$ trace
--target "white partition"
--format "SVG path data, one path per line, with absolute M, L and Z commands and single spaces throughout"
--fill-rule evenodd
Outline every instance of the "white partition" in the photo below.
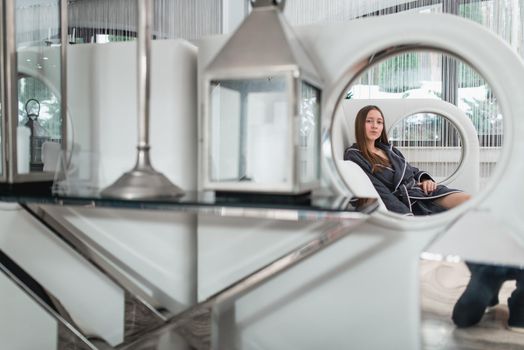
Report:
M 68 90 L 69 112 L 72 120 L 73 142 L 79 146 L 81 152 L 86 152 L 95 157 L 94 165 L 98 167 L 98 185 L 103 188 L 116 180 L 122 173 L 131 169 L 135 165 L 136 155 L 138 117 L 137 106 L 136 42 L 120 42 L 101 45 L 73 45 L 68 50 Z M 186 190 L 196 190 L 197 127 L 196 102 L 196 47 L 183 40 L 158 40 L 152 42 L 151 73 L 151 100 L 150 127 L 151 159 L 153 167 L 164 174 L 172 181 Z
M 0 301 L 0 337 L 2 348 L 6 349 L 27 350 L 32 350 L 36 349 L 45 350 L 56 350 L 58 343 L 58 324 L 54 319 L 33 300 L 2 273 L 0 272 Z M 27 335 L 30 330 L 30 336 Z
M 2 226 L 0 230 L 0 248 L 6 254 L 39 283 L 60 301 L 72 318 L 87 334 L 96 335 L 115 345 L 123 341 L 124 331 L 124 292 L 104 275 L 86 262 L 75 252 L 70 249 L 66 244 L 51 233 L 27 213 L 19 208 L 6 209 L 3 205 L 0 215 Z M 32 314 L 27 314 L 23 317 L 32 318 Z
M 196 216 L 192 214 L 170 212 L 121 209 L 117 210 L 45 206 L 46 213 L 58 218 L 66 227 L 83 233 L 83 241 L 99 250 L 102 254 L 115 262 L 113 268 L 132 282 L 140 291 L 139 296 L 145 296 L 147 301 L 157 308 L 164 308 L 173 313 L 181 312 L 196 302 L 196 249 L 197 241 L 195 232 Z

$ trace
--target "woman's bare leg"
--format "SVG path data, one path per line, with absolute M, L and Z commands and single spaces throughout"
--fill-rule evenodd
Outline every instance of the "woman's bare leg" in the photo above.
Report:
M 463 203 L 471 198 L 471 195 L 468 194 L 463 192 L 459 192 L 455 193 L 452 193 L 441 198 L 436 199 L 435 202 L 439 205 L 447 209 L 450 209 L 455 207 Z

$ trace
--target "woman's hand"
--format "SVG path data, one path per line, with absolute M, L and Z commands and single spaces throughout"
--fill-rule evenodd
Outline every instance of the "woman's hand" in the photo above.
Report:
M 434 181 L 427 179 L 429 180 L 425 180 L 418 184 L 422 190 L 423 190 L 426 195 L 429 193 L 431 193 L 436 189 L 437 185 Z

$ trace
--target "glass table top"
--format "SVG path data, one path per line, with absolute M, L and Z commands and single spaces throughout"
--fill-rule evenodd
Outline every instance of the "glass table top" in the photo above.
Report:
M 2 188 L 0 192 L 0 202 L 7 202 L 31 205 L 49 205 L 76 206 L 98 208 L 162 210 L 167 211 L 176 211 L 223 216 L 260 218 L 297 221 L 308 220 L 340 220 L 363 219 L 379 207 L 376 198 L 364 198 L 337 196 L 322 194 L 291 196 L 260 194 L 248 194 L 201 192 L 188 192 L 183 196 L 175 198 L 162 198 L 142 200 L 135 200 L 104 198 L 97 194 L 91 195 L 52 195 L 48 193 L 42 193 L 14 190 Z

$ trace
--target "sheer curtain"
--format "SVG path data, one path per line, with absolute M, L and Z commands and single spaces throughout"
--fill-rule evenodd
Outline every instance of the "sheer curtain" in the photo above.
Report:
M 70 0 L 68 8 L 70 41 L 76 43 L 99 42 L 133 40 L 136 36 L 136 0 Z M 175 38 L 196 39 L 202 36 L 220 33 L 222 26 L 222 0 L 155 0 L 154 33 L 156 38 Z M 16 0 L 16 6 L 17 42 L 27 45 L 34 41 L 40 41 L 58 38 L 59 32 L 59 0 Z
M 71 0 L 69 6 L 69 31 L 72 41 L 77 43 L 131 40 L 136 36 L 136 0 Z M 222 26 L 221 8 L 221 0 L 154 0 L 155 11 L 154 16 L 154 37 L 163 39 L 170 38 L 196 39 L 202 36 L 219 33 Z
M 46 41 L 49 43 L 54 40 L 59 41 L 60 30 L 59 25 L 60 23 L 59 0 L 16 0 L 16 13 L 15 17 L 16 29 L 16 38 L 17 46 L 40 46 Z

